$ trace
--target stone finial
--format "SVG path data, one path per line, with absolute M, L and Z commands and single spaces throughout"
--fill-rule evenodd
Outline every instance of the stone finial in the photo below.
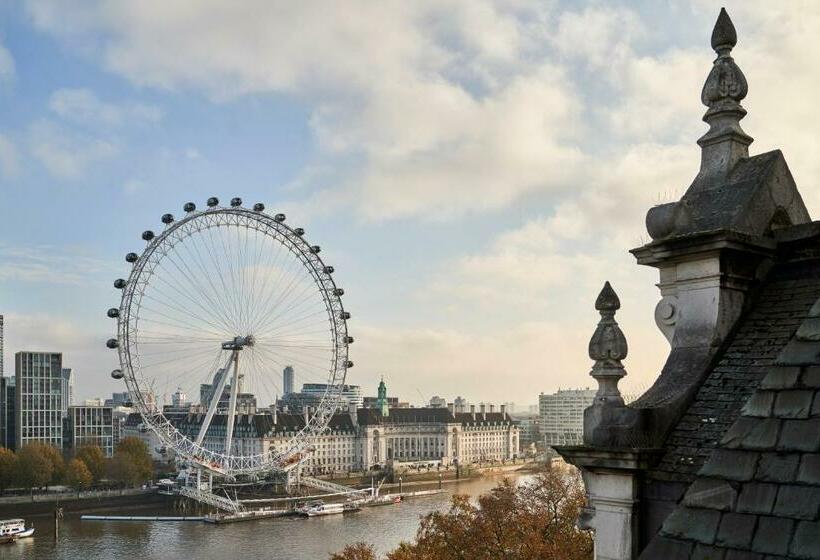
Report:
M 624 405 L 623 399 L 617 386 L 620 379 L 627 374 L 621 361 L 627 356 L 628 348 L 626 339 L 614 317 L 616 312 L 620 307 L 620 302 L 616 293 L 607 280 L 596 301 L 595 307 L 600 313 L 601 319 L 589 343 L 589 357 L 596 361 L 589 375 L 597 380 L 599 385 L 595 400 L 595 405 Z
M 701 169 L 697 181 L 706 188 L 714 185 L 715 181 L 724 178 L 740 158 L 748 156 L 748 146 L 754 140 L 744 132 L 739 123 L 746 113 L 740 102 L 748 94 L 748 85 L 744 75 L 730 54 L 737 41 L 737 35 L 733 24 L 726 10 L 722 7 L 712 33 L 711 46 L 718 55 L 704 84 L 701 96 L 702 103 L 709 108 L 702 119 L 710 126 L 709 131 L 697 141 L 702 149 Z

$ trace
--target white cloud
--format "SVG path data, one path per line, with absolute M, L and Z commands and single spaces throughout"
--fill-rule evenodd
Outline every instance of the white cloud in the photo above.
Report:
M 0 176 L 7 179 L 17 177 L 20 171 L 19 153 L 14 143 L 6 136 L 0 133 Z
M 55 114 L 67 120 L 85 124 L 112 126 L 119 126 L 127 122 L 144 122 L 153 123 L 160 120 L 162 113 L 159 108 L 145 104 L 135 103 L 128 103 L 119 105 L 105 102 L 99 99 L 95 93 L 87 89 L 61 89 L 52 93 L 49 102 L 49 107 Z
M 119 148 L 113 143 L 71 130 L 49 121 L 41 120 L 32 124 L 29 130 L 29 144 L 31 152 L 43 165 L 52 176 L 63 179 L 76 179 L 84 175 L 88 168 L 105 160 L 113 157 L 119 153 Z
M 110 263 L 75 250 L 46 245 L 33 245 L 24 246 L 0 244 L 0 281 L 16 281 L 28 283 L 42 283 L 64 285 L 83 286 L 88 284 L 89 280 L 107 276 L 113 276 L 116 270 Z
M 0 82 L 9 81 L 13 79 L 15 75 L 15 62 L 13 57 L 8 49 L 4 45 L 0 44 Z

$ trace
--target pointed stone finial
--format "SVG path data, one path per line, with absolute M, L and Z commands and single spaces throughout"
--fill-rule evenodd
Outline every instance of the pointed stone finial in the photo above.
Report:
M 737 44 L 737 36 L 735 28 L 725 8 L 722 7 L 712 33 L 711 42 L 711 47 L 720 53 L 719 49 L 726 47 L 730 50 Z
M 595 361 L 590 374 L 599 384 L 598 391 L 595 398 L 595 405 L 624 405 L 623 399 L 617 386 L 620 379 L 627 374 L 621 361 L 627 356 L 628 348 L 626 339 L 614 317 L 616 312 L 620 307 L 620 300 L 607 280 L 596 301 L 595 307 L 600 313 L 601 319 L 589 343 L 589 357 Z
M 701 96 L 702 103 L 709 108 L 702 119 L 710 126 L 709 131 L 697 141 L 702 149 L 701 170 L 694 183 L 702 188 L 710 188 L 725 178 L 740 158 L 748 157 L 748 146 L 754 140 L 744 132 L 739 123 L 746 113 L 740 102 L 748 94 L 748 85 L 744 75 L 730 54 L 737 41 L 736 30 L 726 10 L 722 8 L 712 32 L 711 45 L 718 55 L 704 84 Z

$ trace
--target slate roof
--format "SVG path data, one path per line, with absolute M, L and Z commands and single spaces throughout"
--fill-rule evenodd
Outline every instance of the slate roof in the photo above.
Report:
M 448 408 L 430 407 L 423 408 L 390 408 L 388 416 L 382 416 L 380 410 L 376 409 L 362 408 L 358 409 L 358 420 L 360 424 L 365 425 L 418 423 L 459 423 L 464 426 L 485 423 L 490 424 L 507 423 L 512 424 L 511 418 L 505 413 L 494 412 L 483 415 L 478 411 L 475 415 L 475 421 L 471 413 L 451 413 Z
M 653 476 L 691 480 L 684 497 L 640 556 L 641 559 L 748 559 L 771 560 L 779 558 L 820 559 L 820 293 L 820 260 L 804 251 L 790 263 L 777 265 L 757 301 L 685 415 L 669 438 L 670 449 Z M 815 236 L 810 253 L 820 250 Z M 694 461 L 680 461 L 684 457 L 692 457 Z
M 665 446 L 668 450 L 657 467 L 648 474 L 655 479 L 691 482 L 722 436 L 739 416 L 741 408 L 755 390 L 770 366 L 792 337 L 812 305 L 820 296 L 820 262 L 799 262 L 780 263 L 770 273 L 752 309 L 742 321 L 729 344 L 701 386 L 686 412 L 667 438 Z

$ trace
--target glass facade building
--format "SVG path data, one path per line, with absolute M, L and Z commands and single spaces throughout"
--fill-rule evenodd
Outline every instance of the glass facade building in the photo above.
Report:
M 37 441 L 52 445 L 61 449 L 63 445 L 63 425 L 64 421 L 63 394 L 62 353 L 20 351 L 15 354 L 16 414 L 16 449 L 20 449 L 29 442 Z

